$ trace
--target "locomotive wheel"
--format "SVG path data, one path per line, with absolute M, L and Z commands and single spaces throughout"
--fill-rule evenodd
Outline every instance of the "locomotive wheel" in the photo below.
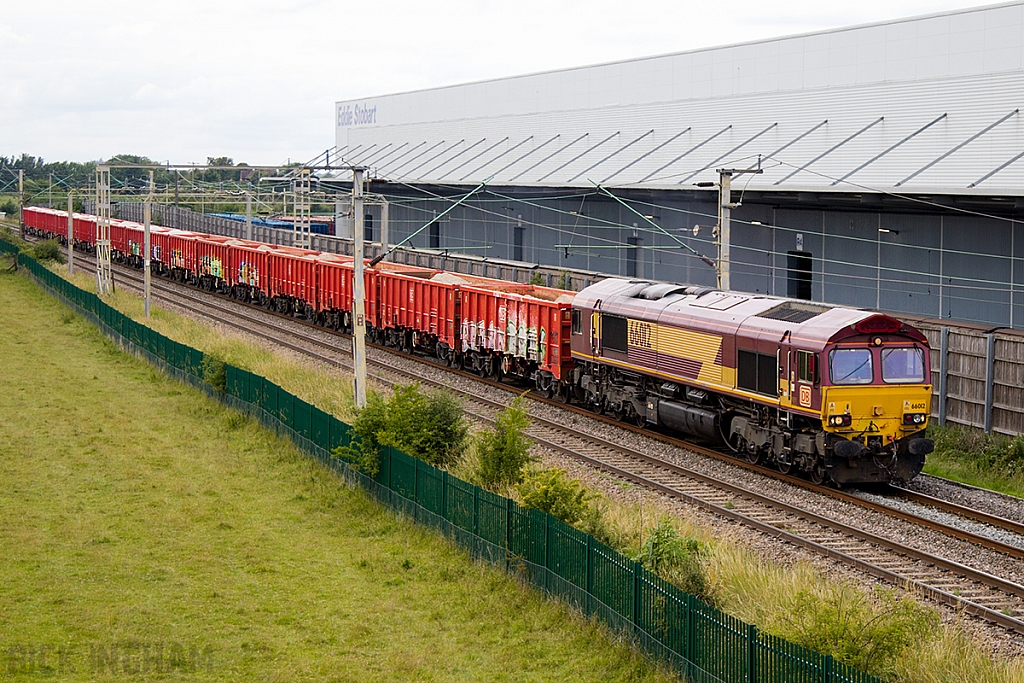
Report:
M 647 424 L 646 416 L 638 412 L 634 409 L 631 409 L 631 415 L 634 425 L 640 428 L 645 428 Z
M 817 485 L 821 485 L 826 481 L 827 475 L 824 463 L 820 458 L 815 463 L 810 472 L 810 480 Z
M 779 471 L 783 474 L 789 474 L 792 469 L 792 462 L 788 460 L 784 461 L 777 458 L 776 464 Z
M 744 457 L 750 464 L 756 465 L 761 461 L 762 453 L 760 449 L 755 447 L 751 444 L 746 444 L 746 447 Z
M 555 399 L 562 404 L 570 404 L 573 390 L 571 385 L 565 384 L 558 387 L 555 392 Z

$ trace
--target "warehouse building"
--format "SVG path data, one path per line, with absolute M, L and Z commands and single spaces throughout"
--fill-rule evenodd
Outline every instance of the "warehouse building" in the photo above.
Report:
M 336 156 L 369 169 L 370 190 L 388 200 L 390 242 L 395 243 L 417 230 L 414 246 L 628 276 L 715 285 L 721 170 L 754 171 L 731 176 L 730 288 L 1002 326 L 1024 325 L 1024 1 L 987 7 L 674 54 L 340 102 L 336 106 Z M 380 207 L 369 208 L 368 235 L 379 240 Z M 456 200 L 472 192 L 468 199 L 444 215 Z

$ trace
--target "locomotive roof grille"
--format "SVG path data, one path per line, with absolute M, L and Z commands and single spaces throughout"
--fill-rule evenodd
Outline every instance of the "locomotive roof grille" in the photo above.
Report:
M 795 323 L 802 323 L 815 317 L 831 309 L 830 307 L 790 301 L 786 301 L 777 306 L 756 315 L 756 317 L 764 318 Z

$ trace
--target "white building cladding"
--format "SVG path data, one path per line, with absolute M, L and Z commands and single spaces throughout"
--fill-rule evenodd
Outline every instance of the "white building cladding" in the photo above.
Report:
M 814 257 L 813 298 L 1002 324 L 1024 323 L 1024 293 L 1015 291 L 1024 278 L 1024 234 L 1015 220 L 1024 204 L 1024 1 L 982 8 L 751 43 L 337 103 L 336 152 L 382 180 L 436 188 L 484 182 L 507 189 L 505 196 L 545 188 L 591 188 L 595 181 L 647 205 L 669 231 L 714 223 L 714 195 L 693 190 L 693 182 L 717 179 L 716 168 L 755 166 L 760 158 L 765 173 L 736 181 L 749 193 L 735 219 L 761 223 L 736 230 L 734 287 L 786 294 L 786 252 L 804 249 Z M 634 220 L 612 204 L 596 202 L 591 217 L 601 216 L 603 241 L 638 247 L 579 258 L 555 246 L 566 242 L 566 230 L 528 209 L 529 235 L 515 239 L 494 234 L 493 242 L 510 246 L 503 258 L 522 254 L 527 260 L 668 279 L 707 282 L 709 274 L 671 249 L 675 246 L 656 232 L 627 234 Z M 474 241 L 453 217 L 441 246 L 455 249 Z M 702 252 L 714 254 L 706 234 L 692 242 Z

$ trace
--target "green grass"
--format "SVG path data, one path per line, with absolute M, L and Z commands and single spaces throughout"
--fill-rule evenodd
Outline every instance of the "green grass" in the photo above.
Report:
M 978 429 L 954 426 L 931 426 L 928 433 L 935 441 L 935 451 L 929 455 L 924 469 L 926 473 L 1024 498 L 1024 436 L 1010 437 L 994 433 L 988 436 Z
M 517 681 L 670 680 L 669 676 L 595 624 L 488 567 L 479 566 L 439 537 L 389 514 L 360 491 L 349 489 L 276 436 L 121 352 L 86 323 L 54 302 L 21 275 L 0 275 L 2 381 L 0 393 L 0 653 L 5 680 L 30 681 L 52 673 L 60 680 L 156 680 Z

